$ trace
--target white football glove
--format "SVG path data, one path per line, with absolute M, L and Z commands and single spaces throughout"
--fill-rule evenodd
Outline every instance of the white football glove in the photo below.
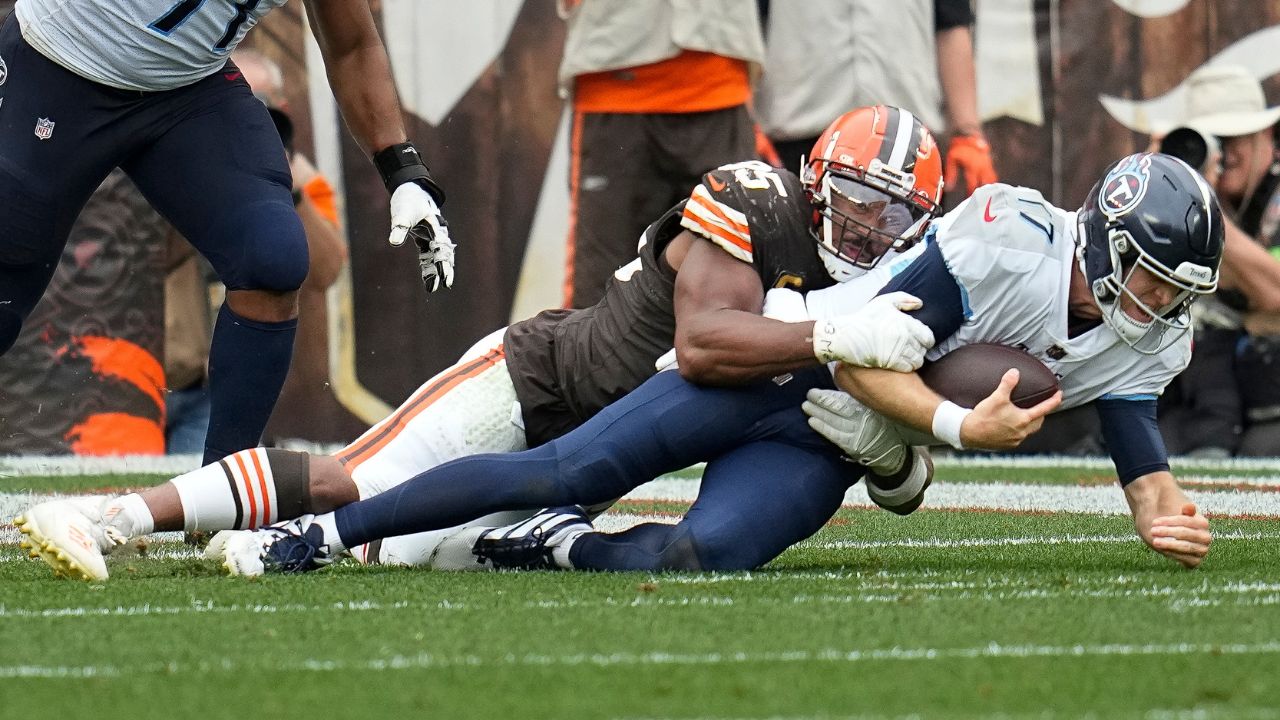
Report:
M 454 244 L 450 238 L 447 223 L 434 199 L 423 187 L 414 182 L 406 182 L 396 188 L 390 199 L 391 223 L 390 244 L 397 247 L 403 244 L 407 236 L 412 236 L 419 251 L 419 263 L 423 282 L 429 292 L 451 287 L 454 275 Z
M 816 389 L 808 390 L 802 409 L 809 417 L 808 424 L 812 429 L 837 446 L 850 458 L 879 474 L 888 475 L 901 470 L 908 447 L 894 424 L 862 404 L 844 391 Z
M 901 291 L 876 297 L 855 312 L 815 322 L 813 334 L 814 355 L 822 362 L 840 361 L 864 367 L 892 369 L 901 372 L 910 372 L 920 368 L 926 352 L 934 345 L 933 333 L 927 326 L 901 311 L 919 309 L 923 303 L 917 298 Z
M 808 312 L 805 296 L 799 292 L 786 288 L 775 288 L 767 291 L 765 297 L 762 312 L 764 317 L 790 323 L 807 321 L 811 319 Z

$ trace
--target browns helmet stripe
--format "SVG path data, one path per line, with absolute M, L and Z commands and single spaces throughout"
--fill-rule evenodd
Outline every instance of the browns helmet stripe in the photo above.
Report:
M 898 167 L 890 161 L 897 146 L 897 142 L 891 142 L 891 138 L 895 141 L 899 134 L 899 126 L 902 121 L 901 114 L 898 108 L 877 106 L 878 113 L 882 108 L 887 109 L 887 113 L 884 131 L 878 155 L 880 162 L 893 167 Z
M 909 136 L 903 144 L 905 156 L 900 169 L 906 172 L 910 172 L 914 169 L 921 139 L 924 134 L 924 127 L 920 120 L 910 112 L 903 110 L 904 114 L 910 118 L 909 129 Z

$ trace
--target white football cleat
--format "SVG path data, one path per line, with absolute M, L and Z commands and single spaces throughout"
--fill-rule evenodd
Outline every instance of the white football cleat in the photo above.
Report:
M 206 558 L 221 561 L 222 568 L 230 575 L 235 576 L 255 577 L 263 575 L 265 571 L 264 559 L 268 547 L 275 538 L 274 534 L 260 530 L 223 530 L 214 535 L 205 550 Z
M 14 519 L 14 524 L 24 536 L 19 545 L 33 558 L 39 558 L 53 568 L 55 576 L 63 576 L 90 581 L 105 581 L 109 576 L 104 556 L 129 540 L 120 531 L 103 523 L 100 511 L 103 498 L 78 498 L 76 499 L 51 501 L 36 505 Z
M 437 544 L 429 556 L 427 562 L 433 570 L 454 571 L 486 571 L 495 569 L 492 565 L 480 560 L 473 552 L 473 548 L 481 536 L 494 528 L 478 525 L 464 528 L 446 537 Z M 388 548 L 386 544 L 395 538 L 384 541 L 383 552 L 395 557 L 395 547 Z

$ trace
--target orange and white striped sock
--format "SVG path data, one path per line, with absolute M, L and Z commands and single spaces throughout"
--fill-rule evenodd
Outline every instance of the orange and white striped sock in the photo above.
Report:
M 308 458 L 307 454 L 262 448 L 255 448 L 234 453 L 217 462 L 180 476 L 171 481 L 179 495 L 183 509 L 185 530 L 253 529 L 273 523 L 280 519 L 291 519 L 306 511 L 309 504 Z

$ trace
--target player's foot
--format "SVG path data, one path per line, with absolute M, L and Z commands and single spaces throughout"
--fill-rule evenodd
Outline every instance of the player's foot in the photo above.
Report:
M 313 521 L 314 516 L 306 515 L 294 520 L 284 521 L 255 530 L 218 532 L 211 540 L 205 554 L 212 559 L 220 560 L 227 574 L 253 577 L 269 573 L 294 573 L 315 570 L 332 562 L 322 527 Z
M 101 513 L 104 498 L 79 498 L 77 499 L 52 501 L 36 505 L 14 519 L 14 524 L 24 536 L 19 545 L 33 558 L 39 558 L 53 568 L 55 576 L 66 576 L 87 581 L 106 580 L 109 576 L 104 557 L 115 548 L 126 543 L 128 539 L 116 529 L 103 524 Z
M 873 471 L 869 472 L 866 479 L 866 489 L 869 497 L 880 507 L 900 515 L 907 515 L 913 512 L 922 504 L 926 491 L 931 484 L 933 473 L 933 466 L 931 457 L 925 448 L 911 447 L 903 467 L 897 472 L 889 476 L 877 474 Z
M 479 563 L 491 565 L 496 568 L 525 569 L 551 569 L 568 565 L 558 562 L 554 555 L 556 548 L 573 540 L 583 533 L 594 530 L 582 507 L 576 505 L 546 509 L 526 520 L 503 527 L 490 529 L 483 532 L 474 543 L 472 551 Z

